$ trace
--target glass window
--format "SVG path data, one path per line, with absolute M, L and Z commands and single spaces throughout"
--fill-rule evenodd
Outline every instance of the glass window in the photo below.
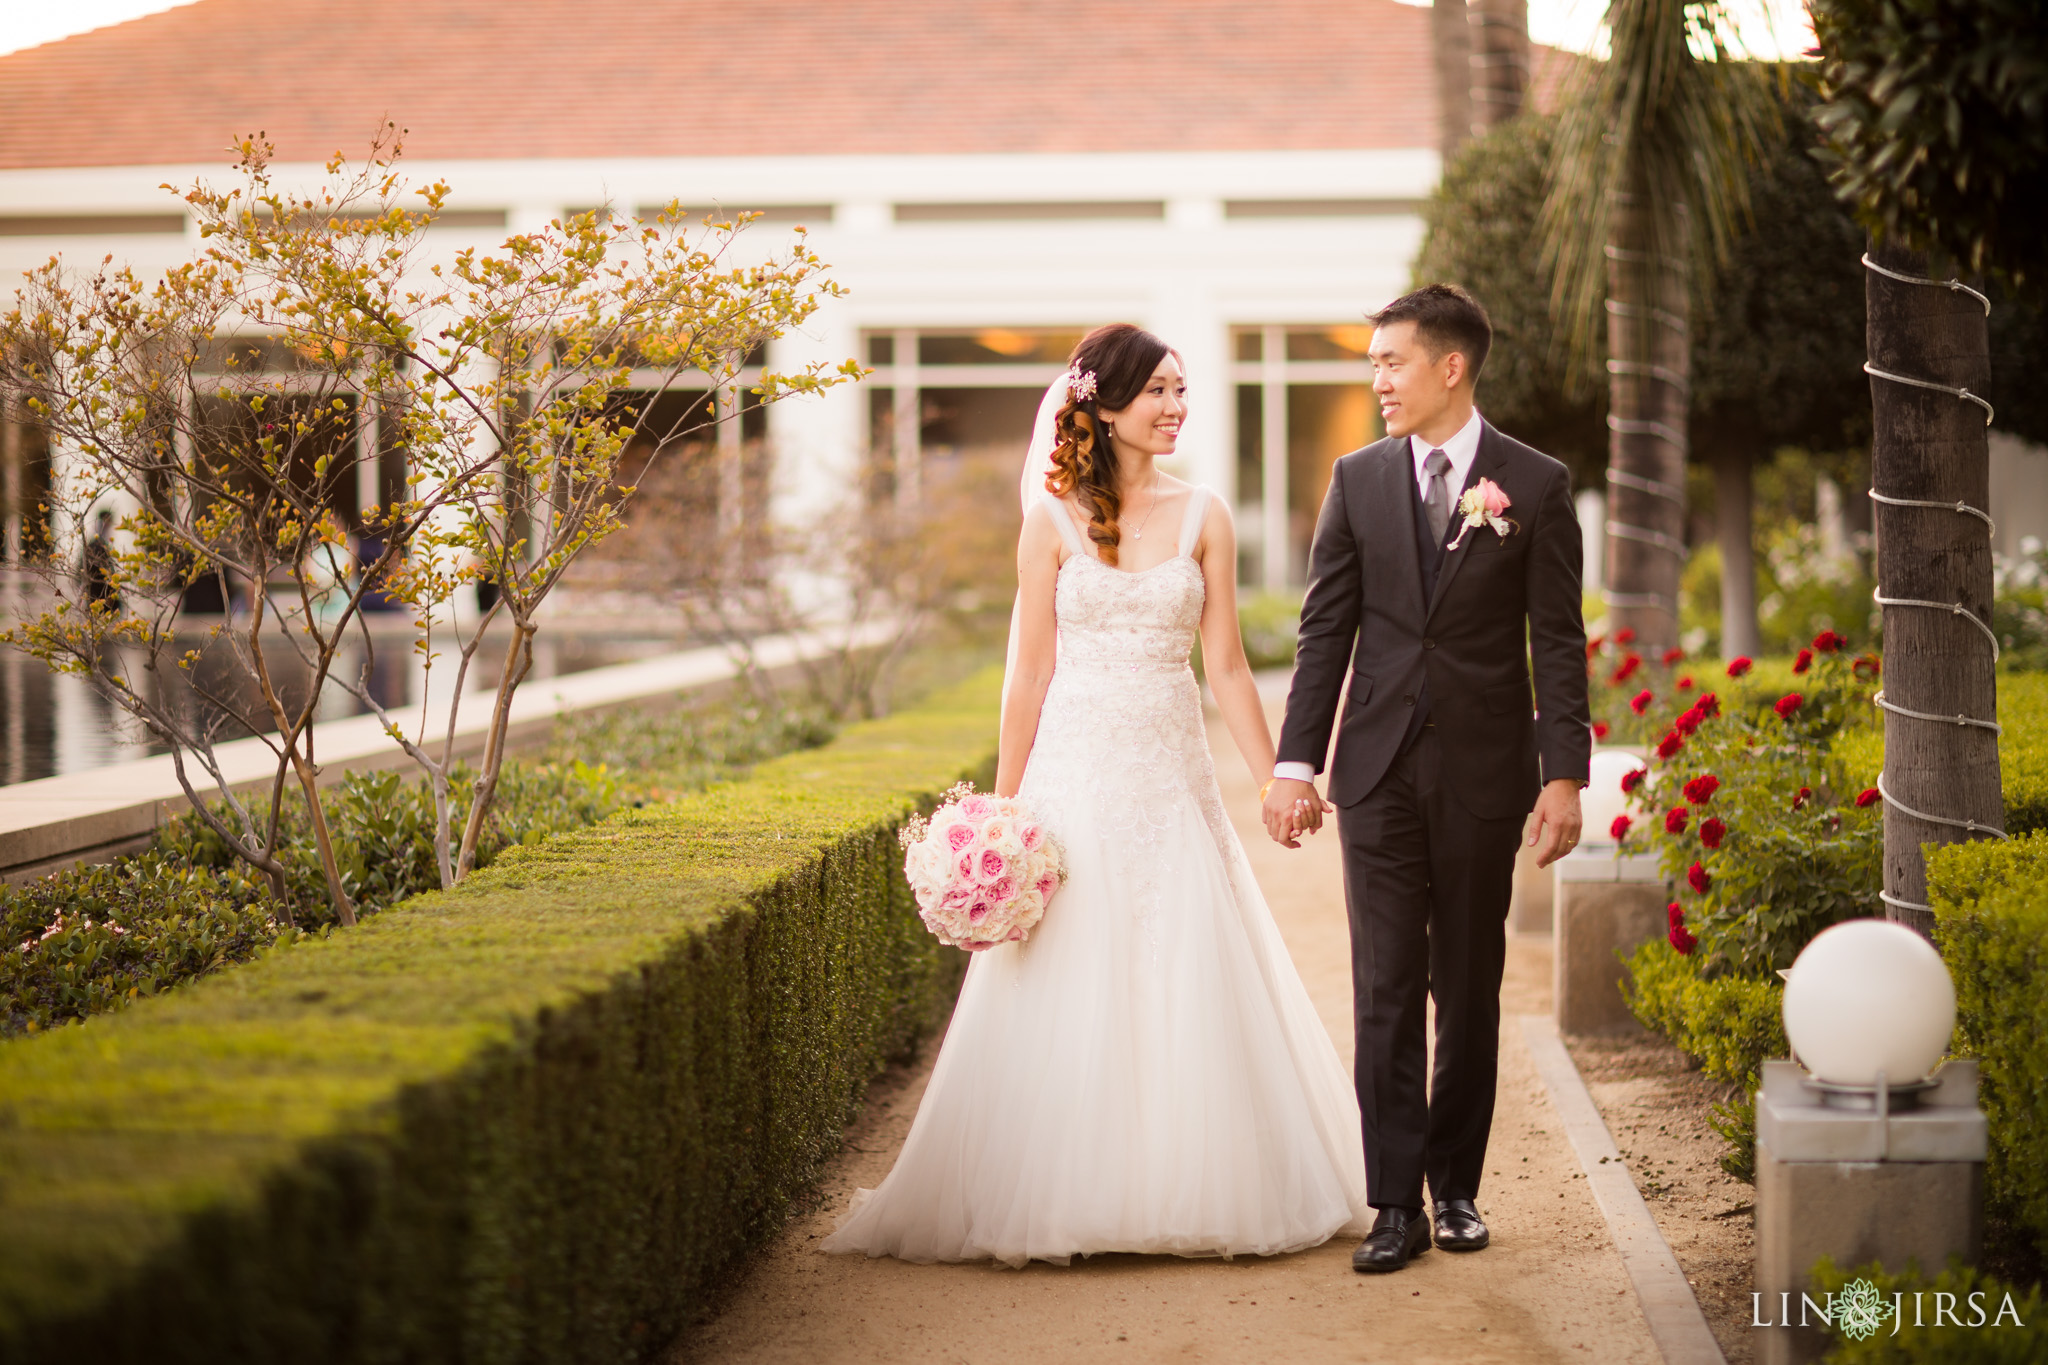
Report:
M 918 341 L 918 363 L 925 365 L 1001 364 L 1063 364 L 1084 333 L 1079 330 L 1053 330 L 986 328 L 970 332 L 920 334 Z
M 1379 438 L 1379 416 L 1368 384 L 1310 384 L 1288 386 L 1288 515 L 1290 564 L 1298 582 L 1305 581 L 1308 549 L 1336 459 Z
M 1309 328 L 1289 328 L 1286 340 L 1286 356 L 1289 361 L 1360 361 L 1366 359 L 1374 328 L 1362 324 Z
M 867 339 L 867 364 L 877 366 L 894 365 L 895 352 L 894 337 L 886 334 L 871 334 Z
M 1263 338 L 1261 329 L 1247 328 L 1234 329 L 1234 357 L 1239 362 L 1260 362 L 1263 358 Z

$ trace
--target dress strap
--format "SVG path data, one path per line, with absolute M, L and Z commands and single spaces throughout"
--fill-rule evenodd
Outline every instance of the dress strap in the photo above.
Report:
M 1086 554 L 1087 549 L 1063 501 L 1048 490 L 1040 492 L 1040 497 L 1047 509 L 1062 541 L 1071 554 Z
M 1191 491 L 1179 536 L 1178 555 L 1185 556 L 1190 555 L 1200 537 L 1211 493 L 1206 486 L 1197 485 Z

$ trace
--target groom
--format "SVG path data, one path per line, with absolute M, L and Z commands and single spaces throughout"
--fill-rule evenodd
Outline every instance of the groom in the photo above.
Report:
M 1500 989 L 1513 864 L 1532 805 L 1529 839 L 1544 866 L 1576 844 L 1591 743 L 1581 602 L 1581 537 L 1565 466 L 1497 431 L 1474 411 L 1474 388 L 1492 341 L 1486 311 L 1460 287 L 1435 283 L 1396 300 L 1374 316 L 1370 357 L 1388 438 L 1337 460 L 1315 533 L 1292 688 L 1264 813 L 1269 831 L 1284 844 L 1319 825 L 1324 807 L 1312 784 L 1338 731 L 1327 794 L 1338 814 L 1352 942 L 1356 1067 L 1373 1229 L 1352 1259 L 1359 1272 L 1396 1271 L 1429 1246 L 1477 1251 L 1490 1239 L 1475 1205 L 1495 1102 Z M 1425 992 L 1435 1003 L 1435 1063 L 1426 1087 Z M 1422 1218 L 1425 1179 L 1434 1216 Z

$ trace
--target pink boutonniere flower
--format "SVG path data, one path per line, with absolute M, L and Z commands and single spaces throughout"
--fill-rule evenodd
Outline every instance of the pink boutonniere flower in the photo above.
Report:
M 1458 507 L 1463 522 L 1458 535 L 1447 548 L 1456 550 L 1471 530 L 1482 525 L 1489 526 L 1500 536 L 1504 537 L 1519 528 L 1503 515 L 1511 505 L 1510 499 L 1497 483 L 1483 477 L 1461 495 Z

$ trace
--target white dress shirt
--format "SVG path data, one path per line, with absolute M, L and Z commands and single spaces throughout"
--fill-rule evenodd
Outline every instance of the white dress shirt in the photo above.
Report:
M 1451 492 L 1454 520 L 1457 498 L 1469 475 L 1477 455 L 1483 428 L 1483 419 L 1475 408 L 1467 423 L 1439 447 L 1428 443 L 1418 434 L 1410 436 L 1410 448 L 1418 496 L 1426 502 L 1429 478 L 1424 466 L 1428 456 L 1433 450 L 1442 449 L 1451 464 L 1445 479 Z M 1273 778 L 1313 782 L 1317 772 L 1312 764 L 1297 761 L 1275 763 Z

